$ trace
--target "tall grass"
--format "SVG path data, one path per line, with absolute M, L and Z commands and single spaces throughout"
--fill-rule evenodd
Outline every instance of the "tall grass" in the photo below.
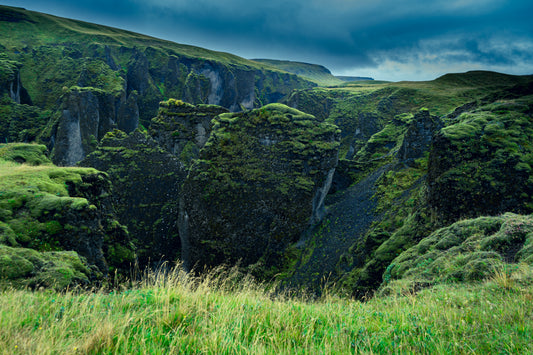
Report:
M 177 268 L 168 272 L 147 273 L 141 281 L 116 291 L 95 290 L 91 292 L 74 290 L 58 293 L 50 290 L 34 291 L 8 289 L 1 292 L 0 301 L 0 349 L 2 353 L 63 354 L 112 354 L 135 353 L 165 354 L 172 353 L 197 354 L 283 354 L 420 353 L 455 354 L 468 353 L 533 353 L 533 287 L 517 282 L 503 288 L 495 281 L 472 286 L 440 286 L 404 296 L 377 297 L 365 302 L 326 296 L 318 300 L 283 293 L 273 285 L 260 284 L 232 269 L 218 269 L 202 277 L 195 277 Z

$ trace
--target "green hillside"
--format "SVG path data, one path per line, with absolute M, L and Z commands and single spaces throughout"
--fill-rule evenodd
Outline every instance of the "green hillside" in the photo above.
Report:
M 276 101 L 294 89 L 311 87 L 315 84 L 283 71 L 230 54 L 171 42 L 128 31 L 6 6 L 0 6 L 0 59 L 17 62 L 20 69 L 20 83 L 27 91 L 33 104 L 43 109 L 53 109 L 62 95 L 64 89 L 76 86 L 98 88 L 114 94 L 119 100 L 121 88 L 127 97 L 135 90 L 136 94 L 132 99 L 139 107 L 140 122 L 145 125 L 156 115 L 159 101 L 173 97 L 194 103 L 219 104 L 237 112 L 241 106 L 250 108 Z
M 82 21 L 64 18 L 42 13 L 30 11 L 24 9 L 0 5 L 0 22 L 3 35 L 0 43 L 8 50 L 21 50 L 26 47 L 32 47 L 50 44 L 62 45 L 66 47 L 71 44 L 90 44 L 114 46 L 137 47 L 143 48 L 150 47 L 172 51 L 178 54 L 194 58 L 200 58 L 217 61 L 227 64 L 239 65 L 263 70 L 264 65 L 227 53 L 214 51 L 194 46 L 186 45 L 160 39 L 129 31 Z
M 288 72 L 292 73 L 311 81 L 321 86 L 330 86 L 341 85 L 344 81 L 332 75 L 328 69 L 321 65 L 298 62 L 278 60 L 262 59 L 251 59 L 254 61 L 263 64 Z

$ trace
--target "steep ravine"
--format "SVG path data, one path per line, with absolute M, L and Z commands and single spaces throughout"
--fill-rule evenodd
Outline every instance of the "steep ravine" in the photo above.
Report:
M 333 281 L 339 276 L 337 267 L 341 257 L 354 243 L 366 233 L 373 222 L 380 219 L 380 215 L 376 211 L 376 201 L 373 197 L 376 190 L 376 182 L 391 166 L 386 164 L 358 183 L 353 185 L 326 198 L 326 215 L 322 222 L 316 226 L 303 237 L 301 241 L 297 243 L 297 247 L 303 249 L 305 256 L 299 260 L 292 276 L 288 281 L 292 286 L 305 286 L 317 291 L 329 281 Z

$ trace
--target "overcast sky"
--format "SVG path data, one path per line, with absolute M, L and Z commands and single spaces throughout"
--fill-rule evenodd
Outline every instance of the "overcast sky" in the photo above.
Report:
M 470 70 L 492 70 L 512 74 L 533 74 L 533 0 L 278 0 L 41 0 L 0 0 L 0 4 L 24 7 L 27 9 L 126 29 L 177 42 L 235 54 L 247 58 L 281 59 L 322 64 L 338 75 L 368 76 L 385 80 L 429 80 L 449 72 L 462 72 Z

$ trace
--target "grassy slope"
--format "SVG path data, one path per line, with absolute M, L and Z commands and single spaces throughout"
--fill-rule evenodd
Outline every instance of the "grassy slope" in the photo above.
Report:
M 321 86 L 332 86 L 344 84 L 344 81 L 333 76 L 328 69 L 320 65 L 305 63 L 289 61 L 262 59 L 253 59 L 253 61 L 263 64 L 298 75 L 315 83 Z
M 194 46 L 179 44 L 133 32 L 115 28 L 76 20 L 58 17 L 52 15 L 19 9 L 0 5 L 0 13 L 10 13 L 25 19 L 25 23 L 0 21 L 0 28 L 3 34 L 1 42 L 8 50 L 15 49 L 21 50 L 25 46 L 33 46 L 51 44 L 92 43 L 104 45 L 135 47 L 145 48 L 149 46 L 156 48 L 171 50 L 181 55 L 218 61 L 228 64 L 246 66 L 252 68 L 263 69 L 263 65 L 228 53 L 213 51 Z
M 0 352 L 7 354 L 22 352 L 46 354 L 61 353 L 104 354 L 121 353 L 284 354 L 316 353 L 339 354 L 372 353 L 433 353 L 437 354 L 496 353 L 531 353 L 533 332 L 533 292 L 531 269 L 525 269 L 509 278 L 495 277 L 487 282 L 469 286 L 439 286 L 416 294 L 413 290 L 398 288 L 392 296 L 377 297 L 365 303 L 326 296 L 319 300 L 275 295 L 273 291 L 230 273 L 217 277 L 209 274 L 203 281 L 193 279 L 182 272 L 175 273 L 166 280 L 156 280 L 149 275 L 141 285 L 118 292 L 33 292 L 8 289 L 0 292 Z

